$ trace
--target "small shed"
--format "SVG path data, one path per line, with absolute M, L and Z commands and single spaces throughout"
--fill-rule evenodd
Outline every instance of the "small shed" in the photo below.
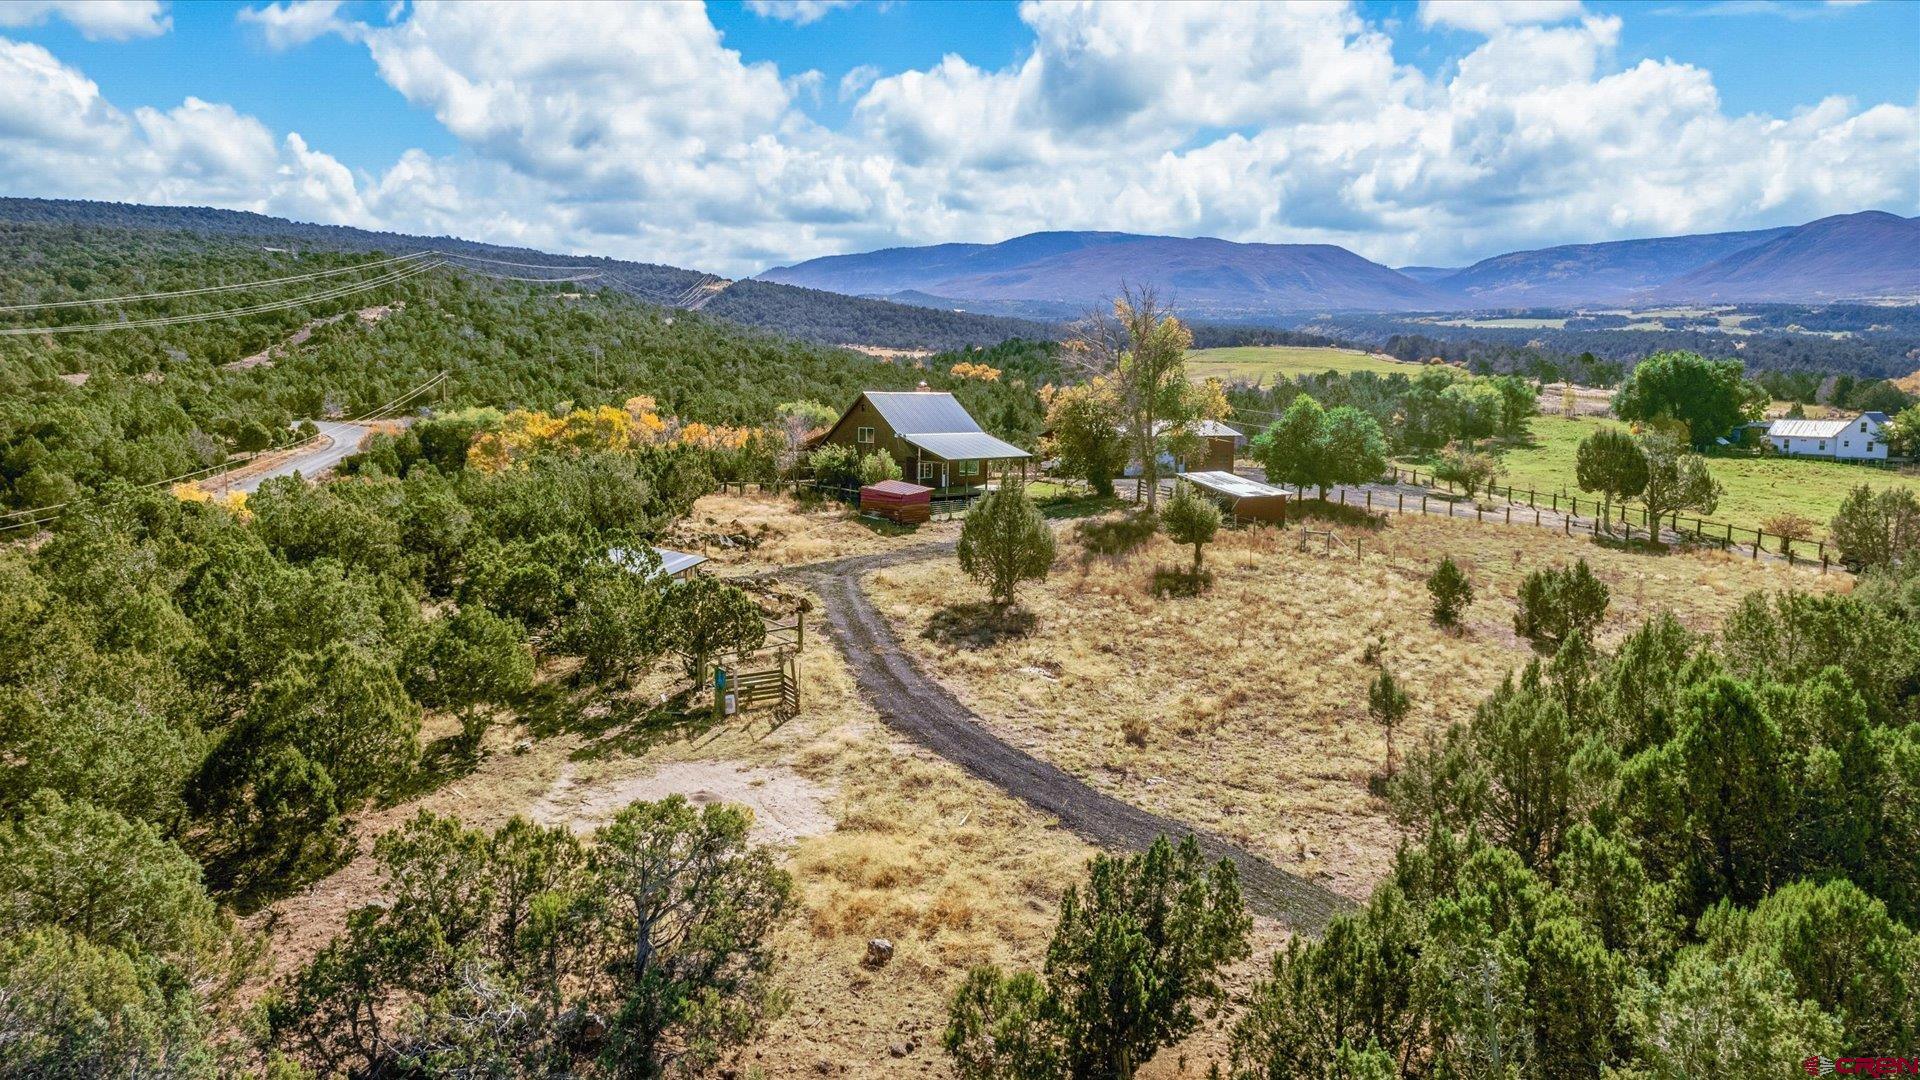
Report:
M 930 520 L 932 488 L 899 480 L 887 480 L 860 488 L 860 508 L 863 513 L 872 513 L 899 523 L 921 523 Z
M 1179 477 L 1221 507 L 1222 511 L 1242 520 L 1282 523 L 1286 520 L 1286 506 L 1291 494 L 1283 489 L 1224 471 L 1196 471 L 1183 474 Z

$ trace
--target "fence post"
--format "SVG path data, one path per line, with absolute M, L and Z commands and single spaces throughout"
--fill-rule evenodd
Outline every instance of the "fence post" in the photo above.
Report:
M 1404 512 L 1404 492 L 1397 492 L 1397 512 Z
M 1371 489 L 1365 492 L 1365 505 L 1367 509 L 1371 509 Z
M 1424 491 L 1421 495 L 1420 511 L 1424 516 L 1427 512 L 1428 496 Z
M 1823 564 L 1823 572 L 1827 560 L 1827 556 L 1825 550 L 1825 540 L 1817 541 L 1819 554 Z
M 1536 493 L 1534 489 L 1530 487 L 1529 492 L 1529 506 L 1534 507 L 1535 505 Z
M 1483 512 L 1481 506 L 1477 500 L 1476 500 L 1474 505 L 1476 514 L 1476 521 L 1478 522 L 1483 521 Z
M 1511 525 L 1511 519 L 1512 503 L 1509 501 L 1505 508 L 1505 524 Z
M 1552 494 L 1552 507 L 1556 512 L 1559 510 L 1558 501 L 1559 494 L 1557 492 Z
M 1345 508 L 1346 505 L 1346 492 L 1344 488 L 1339 490 L 1339 495 L 1340 505 Z

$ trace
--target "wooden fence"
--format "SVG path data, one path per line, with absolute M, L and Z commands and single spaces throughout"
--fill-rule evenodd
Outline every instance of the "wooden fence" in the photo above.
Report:
M 1750 546 L 1754 558 L 1763 552 L 1780 556 L 1792 563 L 1799 561 L 1819 561 L 1824 567 L 1829 561 L 1826 541 L 1768 533 L 1763 530 L 1674 512 L 1661 518 L 1660 527 L 1698 543 L 1712 544 L 1724 550 Z M 1582 516 L 1582 496 L 1557 492 L 1540 493 L 1536 489 L 1497 485 L 1487 485 L 1479 490 L 1491 498 L 1504 498 L 1510 505 L 1517 505 L 1524 494 L 1527 508 Z M 1639 527 L 1651 537 L 1653 528 L 1646 508 L 1616 503 L 1611 513 L 1602 501 L 1589 496 L 1584 499 L 1588 516 L 1596 521 L 1594 532 L 1599 533 L 1598 520 L 1616 521 L 1631 530 L 1637 515 Z M 1454 483 L 1430 474 L 1423 482 L 1416 471 L 1391 467 L 1389 482 L 1432 488 L 1444 487 L 1449 494 L 1457 493 Z M 1774 542 L 1771 550 L 1766 545 L 1770 537 Z

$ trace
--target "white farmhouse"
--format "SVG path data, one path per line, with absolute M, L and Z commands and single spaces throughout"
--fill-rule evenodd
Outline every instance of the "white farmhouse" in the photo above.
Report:
M 1887 459 L 1888 452 L 1883 430 L 1888 421 L 1886 414 L 1875 410 L 1849 418 L 1825 420 L 1787 419 L 1772 421 L 1767 430 L 1767 438 L 1780 453 L 1797 456 L 1814 456 L 1846 460 Z

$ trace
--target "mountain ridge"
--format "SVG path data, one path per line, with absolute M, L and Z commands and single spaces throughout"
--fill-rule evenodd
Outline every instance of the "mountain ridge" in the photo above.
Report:
M 1920 297 L 1920 222 L 1883 211 L 1861 211 L 1794 226 L 1564 245 L 1502 253 L 1460 268 L 1421 266 L 1390 268 L 1334 245 L 1240 243 L 1211 237 L 1172 237 L 1099 231 L 1030 233 L 993 244 L 956 243 L 833 255 L 767 269 L 756 280 L 944 308 L 1048 317 L 1075 315 L 1126 284 L 1156 286 L 1167 298 L 1203 317 L 1231 318 L 1316 310 L 1426 311 L 1601 307 L 1679 301 L 1818 302 L 1857 298 Z

